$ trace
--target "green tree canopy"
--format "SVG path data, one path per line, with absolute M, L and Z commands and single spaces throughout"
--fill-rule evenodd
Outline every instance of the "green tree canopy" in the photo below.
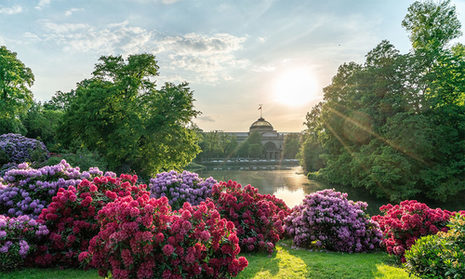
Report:
M 443 201 L 465 190 L 465 90 L 465 79 L 464 48 L 461 44 L 448 49 L 447 43 L 460 34 L 460 24 L 455 13 L 455 9 L 448 1 L 438 2 L 413 2 L 402 24 L 409 32 L 414 50 L 402 55 L 389 41 L 383 41 L 366 55 L 365 64 L 347 63 L 340 66 L 330 85 L 324 88 L 324 101 L 313 108 L 307 116 L 305 140 L 300 153 L 301 161 L 308 171 L 318 171 L 318 177 L 332 183 L 364 188 L 377 195 L 396 201 L 413 198 L 426 198 Z
M 199 151 L 196 134 L 188 125 L 198 113 L 193 106 L 193 93 L 186 83 L 179 84 L 165 83 L 160 89 L 156 88 L 155 78 L 158 74 L 158 66 L 154 56 L 149 54 L 129 55 L 126 60 L 119 56 L 102 56 L 96 66 L 91 78 L 80 82 L 65 108 L 63 123 L 60 129 L 60 133 L 66 145 L 73 145 L 77 147 L 85 147 L 91 151 L 95 151 L 101 154 L 109 164 L 109 169 L 126 172 L 133 170 L 143 175 L 150 175 L 157 171 L 164 169 L 180 168 L 188 164 Z
M 9 50 L 4 46 L 0 46 L 0 130 L 0 134 L 12 132 L 18 133 L 24 131 L 24 129 L 19 118 L 24 115 L 33 102 L 33 96 L 30 88 L 34 81 L 34 76 L 30 68 L 26 67 L 17 57 L 17 54 Z

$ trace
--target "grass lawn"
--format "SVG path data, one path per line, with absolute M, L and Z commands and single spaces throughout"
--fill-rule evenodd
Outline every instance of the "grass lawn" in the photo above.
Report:
M 277 246 L 276 252 L 270 256 L 264 253 L 254 254 L 242 254 L 249 260 L 249 266 L 236 278 L 265 278 L 269 279 L 274 278 L 354 278 L 358 279 L 369 278 L 409 278 L 407 274 L 400 268 L 390 265 L 390 258 L 383 252 L 363 254 L 345 254 L 330 252 L 312 252 L 304 250 L 298 250 L 290 249 L 287 242 L 283 242 Z M 64 278 L 83 279 L 95 279 L 99 278 L 97 271 L 93 270 L 86 271 L 67 269 L 63 270 L 57 269 L 31 269 L 33 268 L 4 274 L 0 274 L 0 279 L 21 279 L 25 278 L 38 279 L 60 279 Z

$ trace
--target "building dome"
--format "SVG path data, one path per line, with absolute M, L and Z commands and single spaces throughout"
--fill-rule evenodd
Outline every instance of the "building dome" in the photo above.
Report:
M 252 124 L 250 127 L 250 132 L 258 130 L 259 131 L 273 131 L 273 126 L 267 121 L 263 118 L 261 117 L 253 123 Z

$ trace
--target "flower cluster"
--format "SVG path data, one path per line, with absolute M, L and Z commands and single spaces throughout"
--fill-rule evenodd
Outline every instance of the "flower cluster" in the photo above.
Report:
M 312 247 L 345 252 L 360 252 L 374 249 L 378 247 L 382 238 L 382 234 L 377 223 L 372 221 L 365 212 L 367 204 L 363 202 L 354 202 L 347 199 L 347 194 L 338 192 L 331 189 L 327 189 L 306 196 L 302 204 L 295 207 L 292 212 L 285 220 L 285 227 L 286 231 L 293 239 L 295 246 L 310 248 Z
M 15 216 L 28 215 L 32 217 L 37 217 L 43 209 L 50 203 L 52 198 L 60 188 L 64 188 L 78 185 L 82 179 L 90 179 L 94 177 L 104 175 L 98 168 L 92 168 L 81 173 L 79 167 L 73 168 L 63 159 L 59 164 L 51 166 L 47 166 L 37 169 L 32 168 L 26 163 L 21 163 L 15 168 L 8 170 L 2 178 L 3 184 L 7 184 L 7 187 L 0 187 L 0 214 L 5 214 L 11 216 Z M 114 175 L 112 172 L 105 175 Z
M 41 224 L 27 216 L 11 217 L 0 215 L 0 269 L 1 271 L 14 269 L 24 264 L 24 260 L 32 250 L 36 249 L 36 244 L 49 233 L 49 232 L 46 226 Z
M 137 181 L 137 176 L 125 175 L 123 174 L 117 178 L 109 176 L 95 177 L 92 182 L 85 179 L 76 187 L 71 186 L 66 189 L 62 188 L 58 191 L 57 195 L 53 197 L 49 206 L 43 210 L 39 217 L 38 221 L 47 225 L 50 232 L 47 245 L 39 247 L 40 252 L 35 259 L 36 265 L 47 266 L 51 264 L 57 264 L 63 266 L 76 266 L 79 253 L 83 251 L 87 250 L 90 239 L 98 233 L 99 229 L 96 218 L 96 213 L 107 204 L 117 198 L 132 195 L 136 197 L 145 194 L 150 194 L 145 190 L 147 185 L 134 185 Z
M 188 202 L 192 205 L 197 205 L 211 196 L 212 186 L 218 182 L 211 177 L 204 179 L 200 178 L 198 174 L 186 171 L 179 173 L 173 170 L 172 171 L 160 173 L 150 180 L 149 187 L 153 197 L 156 198 L 167 197 L 172 208 L 177 209 L 181 208 L 184 202 Z
M 10 134 L 6 134 L 0 135 L 0 151 L 3 151 L 6 155 L 8 162 L 22 163 L 23 162 L 29 162 L 37 160 L 45 160 L 48 156 L 48 151 L 44 144 L 40 141 L 22 136 L 18 134 L 8 133 Z M 0 167 L 2 164 L 0 161 Z
M 106 205 L 98 214 L 100 232 L 91 240 L 88 251 L 81 253 L 79 257 L 80 261 L 90 261 L 91 265 L 99 268 L 99 275 L 106 276 L 110 270 L 114 279 L 133 278 L 225 278 L 234 277 L 247 266 L 248 262 L 244 257 L 237 258 L 240 249 L 238 244 L 239 240 L 235 233 L 235 229 L 233 223 L 221 218 L 213 203 L 207 203 L 202 202 L 197 206 L 192 207 L 188 202 L 177 212 L 172 212 L 166 197 L 158 199 L 150 198 L 146 194 L 135 199 L 130 196 L 118 199 Z
M 289 209 L 282 200 L 270 195 L 262 195 L 258 193 L 258 190 L 250 185 L 243 187 L 236 182 L 231 180 L 227 182 L 221 182 L 213 186 L 212 193 L 212 200 L 215 204 L 221 216 L 233 222 L 237 229 L 237 234 L 240 240 L 240 247 L 245 251 L 265 250 L 272 254 L 276 243 L 282 236 L 284 232 L 283 223 L 284 218 L 289 214 Z
M 435 234 L 439 231 L 448 231 L 447 224 L 450 217 L 453 213 L 449 211 L 440 209 L 431 209 L 426 204 L 417 202 L 416 200 L 406 200 L 394 206 L 390 204 L 381 206 L 379 210 L 385 214 L 372 217 L 374 221 L 378 222 L 384 234 L 384 244 L 389 254 L 393 254 L 399 257 L 404 261 L 404 252 L 412 246 L 418 238 L 431 234 Z

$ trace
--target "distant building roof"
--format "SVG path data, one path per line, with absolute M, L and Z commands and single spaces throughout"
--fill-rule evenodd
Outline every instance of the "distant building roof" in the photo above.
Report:
M 262 117 L 261 117 L 253 123 L 252 124 L 250 127 L 250 132 L 252 132 L 256 130 L 261 131 L 273 131 L 273 126 L 267 121 Z

